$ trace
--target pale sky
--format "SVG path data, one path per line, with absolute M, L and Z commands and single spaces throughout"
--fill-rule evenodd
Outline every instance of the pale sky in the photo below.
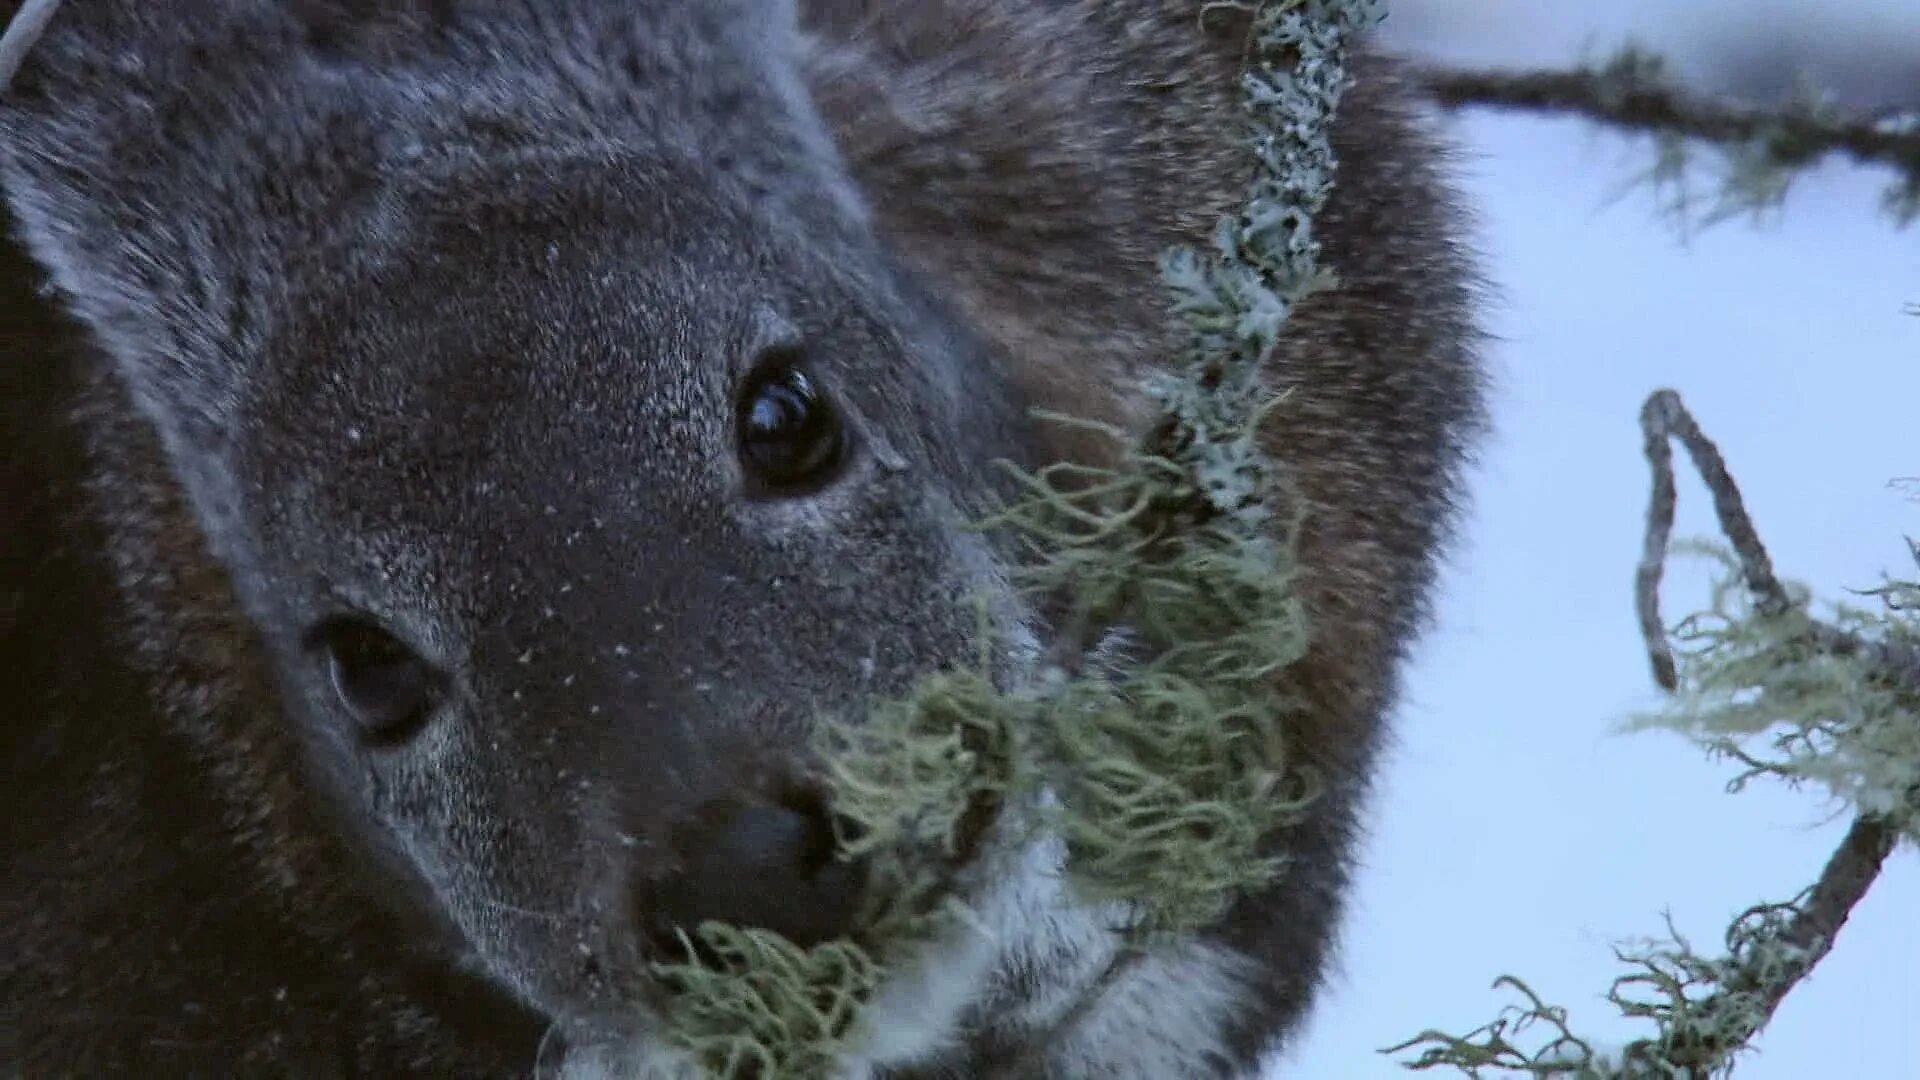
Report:
M 1889 478 L 1920 474 L 1913 422 L 1920 396 L 1920 320 L 1901 311 L 1920 298 L 1920 226 L 1896 233 L 1876 210 L 1884 177 L 1836 166 L 1822 170 L 1791 197 L 1783 220 L 1762 230 L 1729 223 L 1683 244 L 1653 219 L 1644 195 L 1606 203 L 1646 153 L 1577 123 L 1475 116 L 1459 124 L 1467 186 L 1482 215 L 1481 240 L 1501 295 L 1493 309 L 1496 435 L 1473 477 L 1475 505 L 1438 606 L 1440 621 L 1411 670 L 1346 930 L 1341 970 L 1298 1047 L 1272 1075 L 1305 1080 L 1412 1076 L 1373 1051 L 1433 1026 L 1464 1033 L 1510 1001 L 1489 984 L 1511 971 L 1572 1012 L 1575 1029 L 1612 1041 L 1639 1035 L 1601 997 L 1619 968 L 1608 948 L 1613 939 L 1658 934 L 1663 910 L 1703 950 L 1716 949 L 1728 918 L 1757 901 L 1786 899 L 1813 880 L 1847 825 L 1819 795 L 1760 784 L 1737 796 L 1722 791 L 1733 772 L 1669 735 L 1615 733 L 1621 719 L 1656 702 L 1632 613 L 1631 584 L 1648 492 L 1636 415 L 1648 391 L 1674 386 L 1727 456 L 1779 570 L 1830 597 L 1907 567 L 1903 535 L 1920 536 L 1920 508 L 1887 487 Z M 1920 1079 L 1911 1035 L 1920 1019 L 1920 853 L 1907 846 L 1896 854 L 1813 978 L 1793 993 L 1738 1074 L 1743 1080 Z M 1733 5 L 1644 0 L 1608 5 L 1399 0 L 1407 29 L 1459 54 L 1539 62 L 1629 29 L 1656 44 L 1698 43 L 1711 14 Z M 1746 9 L 1791 27 L 1795 12 L 1878 26 L 1879 40 L 1920 44 L 1920 3 L 1767 0 Z M 1704 490 L 1689 474 L 1680 487 L 1680 536 L 1712 532 Z M 1671 615 L 1701 599 L 1701 574 L 1687 573 L 1665 593 Z

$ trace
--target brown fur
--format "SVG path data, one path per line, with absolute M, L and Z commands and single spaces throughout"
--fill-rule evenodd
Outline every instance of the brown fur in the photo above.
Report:
M 21 709 L 5 741 L 9 775 L 28 778 L 11 796 L 0 983 L 5 985 L 2 1056 L 30 1071 L 191 1068 L 516 1074 L 531 1065 L 543 1021 L 467 969 L 477 964 L 428 902 L 378 876 L 316 777 L 312 746 L 289 720 L 265 649 L 138 396 L 172 392 L 139 383 L 25 285 L 38 274 L 2 263 L 0 388 L 10 409 L 4 490 L 29 516 L 5 541 L 0 690 Z M 1232 123 L 1246 24 L 1232 10 L 1185 0 L 808 0 L 802 73 L 887 246 L 990 343 L 994 374 L 1025 404 L 1137 423 L 1137 376 L 1177 350 L 1153 264 L 1170 243 L 1204 244 L 1216 217 L 1239 200 L 1249 171 Z M 1255 959 L 1256 984 L 1230 1025 L 1229 1060 L 1194 1064 L 1195 1073 L 1243 1066 L 1293 1025 L 1319 982 L 1338 918 L 1349 853 L 1404 653 L 1423 621 L 1465 454 L 1481 424 L 1473 272 L 1444 161 L 1389 60 L 1367 54 L 1335 130 L 1341 181 L 1316 230 L 1342 286 L 1298 311 L 1271 376 L 1292 395 L 1266 435 L 1307 503 L 1303 586 L 1317 637 L 1294 687 L 1312 706 L 1297 745 L 1330 784 L 1313 823 L 1286 841 L 1297 861 L 1275 894 L 1244 903 L 1212 936 Z M 961 1076 L 983 1071 L 1020 1036 L 983 1020 L 975 1044 L 940 1068 Z M 9 197 L 42 213 L 56 181 L 15 160 Z M 1093 453 L 1087 444 L 1058 440 L 1038 455 Z

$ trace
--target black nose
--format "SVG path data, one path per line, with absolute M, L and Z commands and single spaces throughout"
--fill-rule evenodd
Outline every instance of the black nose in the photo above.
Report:
M 704 804 L 672 832 L 681 871 L 651 889 L 649 917 L 656 937 L 672 942 L 675 928 L 690 935 L 703 921 L 716 920 L 742 927 L 772 930 L 803 946 L 841 937 L 852 928 L 866 875 L 862 864 L 837 858 L 831 820 L 820 800 L 791 800 L 787 803 L 726 798 Z

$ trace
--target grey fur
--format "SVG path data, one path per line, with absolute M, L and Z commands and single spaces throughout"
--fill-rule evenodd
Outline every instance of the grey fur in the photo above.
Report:
M 398 1071 L 518 1076 L 570 1048 L 577 1073 L 661 1060 L 646 1031 L 654 1003 L 628 898 L 671 865 L 661 830 L 703 800 L 803 779 L 807 721 L 973 655 L 972 594 L 997 597 L 998 632 L 1016 640 L 1045 630 L 1005 589 L 1003 555 L 958 525 L 993 488 L 989 460 L 1090 452 L 1035 428 L 1030 405 L 1134 420 L 1138 375 L 1171 350 L 1151 262 L 1166 244 L 1200 240 L 1245 177 L 1229 116 L 1244 25 L 1198 0 L 711 0 L 701 3 L 528 0 L 99 0 L 65 5 L 0 103 L 0 174 L 17 235 L 52 284 L 52 301 L 27 294 L 27 267 L 7 253 L 6 494 L 29 512 L 6 542 L 0 657 L 10 679 L 8 875 L 0 903 L 4 1057 L 27 1071 Z M 1304 589 L 1321 635 L 1294 688 L 1316 707 L 1301 744 L 1331 784 L 1283 886 L 1238 908 L 1204 943 L 1145 967 L 1048 1054 L 1058 1076 L 1166 1076 L 1172 1046 L 1186 1075 L 1232 1075 L 1292 1028 L 1322 976 L 1350 847 L 1402 655 L 1418 628 L 1480 408 L 1472 269 L 1442 159 L 1385 59 L 1367 56 L 1335 137 L 1343 174 L 1320 230 L 1344 286 L 1301 309 L 1273 375 L 1296 393 L 1270 435 L 1311 505 Z M 926 1029 L 878 1032 L 849 1074 L 984 1075 L 1082 991 L 1103 931 L 1060 905 L 1045 853 L 987 843 L 964 886 L 996 935 L 928 944 L 926 966 L 887 995 Z M 766 500 L 746 491 L 730 441 L 734 386 L 755 355 L 797 346 L 850 418 L 858 448 L 844 476 L 805 499 Z M 455 676 L 453 701 L 412 744 L 375 750 L 353 741 L 302 639 L 318 618 L 350 608 L 380 617 Z

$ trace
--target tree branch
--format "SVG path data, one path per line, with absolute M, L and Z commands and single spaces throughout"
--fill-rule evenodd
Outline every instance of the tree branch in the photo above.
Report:
M 1830 105 L 1798 102 L 1775 108 L 1738 105 L 1690 93 L 1669 82 L 1662 64 L 1646 54 L 1631 50 L 1603 67 L 1568 70 L 1472 71 L 1435 67 L 1420 71 L 1419 78 L 1437 102 L 1452 109 L 1472 106 L 1572 114 L 1614 126 L 1727 143 L 1764 142 L 1782 163 L 1805 163 L 1830 153 L 1841 153 L 1860 163 L 1886 165 L 1920 181 L 1920 115 L 1898 110 L 1862 115 L 1849 115 Z
M 1706 437 L 1675 391 L 1663 388 L 1648 397 L 1641 412 L 1646 456 L 1654 474 L 1642 558 L 1636 573 L 1636 607 L 1656 682 L 1669 692 L 1677 688 L 1677 675 L 1659 605 L 1659 589 L 1677 501 L 1670 442 L 1676 439 L 1685 447 L 1710 492 L 1721 529 L 1733 547 L 1760 615 L 1777 617 L 1792 605 L 1784 585 L 1779 581 L 1738 488 L 1715 444 Z M 1920 650 L 1905 641 L 1866 638 L 1826 623 L 1810 619 L 1807 631 L 1816 647 L 1833 655 L 1860 659 L 1880 680 L 1920 697 Z
M 1684 445 L 1712 496 L 1720 527 L 1733 547 L 1762 614 L 1772 617 L 1786 611 L 1789 602 L 1784 586 L 1777 580 L 1770 558 L 1744 505 L 1743 498 L 1716 445 L 1703 433 L 1675 391 L 1662 389 L 1649 396 L 1640 413 L 1646 456 L 1654 475 L 1642 558 L 1636 574 L 1636 608 L 1657 684 L 1670 692 L 1678 688 L 1678 678 L 1659 604 L 1659 591 L 1677 503 L 1677 492 L 1672 464 L 1671 441 L 1677 440 Z
M 1663 388 L 1648 397 L 1641 414 L 1646 455 L 1654 475 L 1643 555 L 1636 577 L 1636 603 L 1656 681 L 1669 692 L 1678 688 L 1677 671 L 1659 612 L 1658 591 L 1677 501 L 1670 443 L 1675 439 L 1685 446 L 1711 493 L 1721 528 L 1735 550 L 1746 583 L 1763 618 L 1787 612 L 1793 601 L 1778 577 L 1723 458 L 1673 390 Z M 1779 935 L 1782 943 L 1806 952 L 1790 976 L 1762 985 L 1722 989 L 1756 994 L 1761 1008 L 1746 1033 L 1731 1044 L 1740 1047 L 1763 1027 L 1792 989 L 1827 955 L 1855 905 L 1863 898 L 1901 835 L 1893 822 L 1864 814 L 1857 819 Z M 1903 689 L 1920 694 L 1920 653 L 1903 641 L 1870 640 L 1829 624 L 1809 620 L 1808 633 L 1816 647 L 1829 653 L 1858 658 L 1877 677 Z M 1690 1062 L 1703 1077 L 1724 1058 L 1725 1047 L 1701 1048 L 1712 1059 Z
M 1827 955 L 1854 907 L 1863 899 L 1897 842 L 1899 833 L 1876 819 L 1857 817 L 1783 934 L 1785 943 L 1808 950 L 1802 973 L 1809 972 Z M 1799 979 L 1776 984 L 1764 996 L 1764 1015 L 1753 1029 L 1756 1034 L 1768 1021 Z
M 1661 160 L 1650 175 L 1656 182 L 1683 179 L 1687 157 L 1683 145 L 1690 140 L 1715 144 L 1727 159 L 1728 174 L 1719 205 L 1706 219 L 1711 222 L 1741 211 L 1759 212 L 1776 206 L 1797 174 L 1828 155 L 1842 155 L 1857 163 L 1891 168 L 1896 177 L 1883 196 L 1886 209 L 1900 225 L 1920 219 L 1920 111 L 1895 109 L 1871 113 L 1848 113 L 1809 89 L 1774 108 L 1737 104 L 1687 91 L 1671 78 L 1660 56 L 1629 45 L 1603 64 L 1567 69 L 1500 71 L 1428 67 L 1416 75 L 1436 102 L 1448 108 L 1484 107 L 1579 116 L 1625 130 L 1651 134 L 1661 141 Z M 1688 216 L 1684 202 L 1674 208 L 1684 221 Z

